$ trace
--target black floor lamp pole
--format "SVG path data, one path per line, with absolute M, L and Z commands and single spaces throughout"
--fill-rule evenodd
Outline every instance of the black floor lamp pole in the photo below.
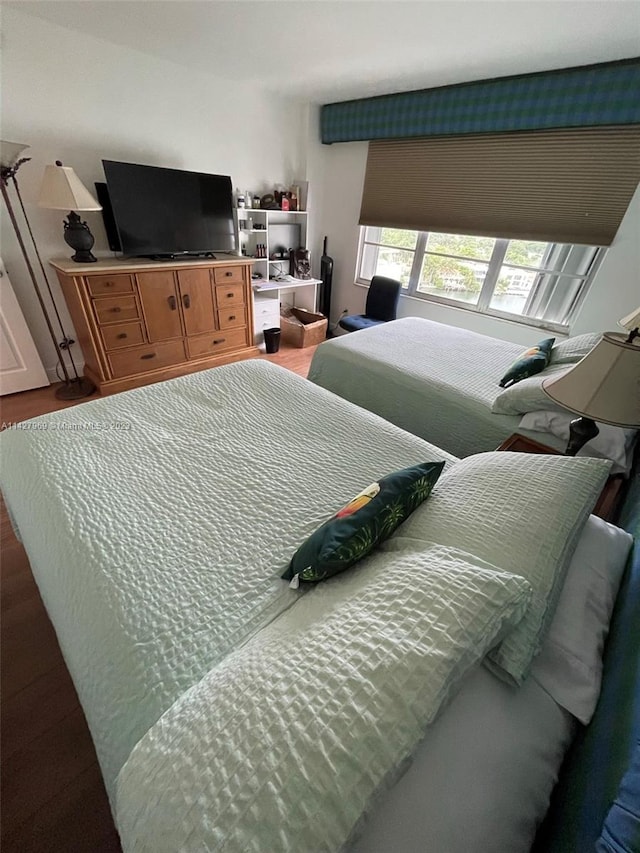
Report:
M 34 289 L 36 293 L 51 339 L 58 353 L 58 358 L 64 377 L 63 385 L 56 390 L 56 398 L 68 400 L 81 399 L 95 392 L 95 385 L 88 378 L 79 376 L 73 357 L 69 349 L 74 341 L 67 336 L 62 322 L 26 212 L 15 175 L 16 168 L 11 169 L 3 169 L 0 182 L 4 201 Z M 47 309 L 38 280 L 21 233 L 8 192 L 8 180 L 12 181 L 24 218 L 60 330 L 63 341 L 58 340 Z M 62 351 L 67 351 L 74 376 L 70 376 Z

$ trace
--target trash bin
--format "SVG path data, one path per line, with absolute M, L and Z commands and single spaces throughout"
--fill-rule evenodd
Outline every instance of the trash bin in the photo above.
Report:
M 281 328 L 271 328 L 269 329 L 265 329 L 263 333 L 264 335 L 266 351 L 268 353 L 274 353 L 278 352 L 280 343 L 281 332 Z

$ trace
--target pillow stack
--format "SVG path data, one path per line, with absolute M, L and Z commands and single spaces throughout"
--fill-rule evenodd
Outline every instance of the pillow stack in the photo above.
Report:
M 344 571 L 379 545 L 389 554 L 406 547 L 423 549 L 426 560 L 435 547 L 444 546 L 469 555 L 469 561 L 480 561 L 491 570 L 523 577 L 532 589 L 531 600 L 523 618 L 490 653 L 487 663 L 502 679 L 520 685 L 526 677 L 548 631 L 578 539 L 609 475 L 610 463 L 603 460 L 496 452 L 480 454 L 456 462 L 438 481 L 444 463 L 425 463 L 387 476 L 362 493 L 314 533 L 298 548 L 283 578 L 312 583 Z M 431 493 L 430 501 L 421 505 Z
M 543 381 L 552 376 L 556 377 L 568 370 L 590 352 L 602 337 L 601 333 L 589 333 L 567 339 L 554 347 L 555 338 L 547 339 L 524 353 L 513 364 L 499 383 L 505 390 L 498 394 L 493 403 L 491 411 L 497 414 L 520 415 L 536 411 L 546 411 L 567 412 L 564 408 L 555 403 L 545 393 L 542 388 Z

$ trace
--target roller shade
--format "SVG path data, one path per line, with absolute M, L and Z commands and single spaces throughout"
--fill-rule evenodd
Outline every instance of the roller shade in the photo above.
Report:
M 362 225 L 395 227 L 407 229 L 604 246 L 611 244 L 640 178 L 640 126 L 615 126 L 528 132 L 371 141 L 369 147 L 360 219 Z

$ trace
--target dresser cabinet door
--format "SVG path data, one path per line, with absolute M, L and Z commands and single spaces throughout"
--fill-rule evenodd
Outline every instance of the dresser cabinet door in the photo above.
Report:
M 151 342 L 183 337 L 182 327 L 180 318 L 179 297 L 172 271 L 139 272 L 136 276 L 150 343 Z
M 200 334 L 216 329 L 214 304 L 210 271 L 209 269 L 194 269 L 190 270 L 178 270 L 179 289 L 186 334 L 188 336 Z

